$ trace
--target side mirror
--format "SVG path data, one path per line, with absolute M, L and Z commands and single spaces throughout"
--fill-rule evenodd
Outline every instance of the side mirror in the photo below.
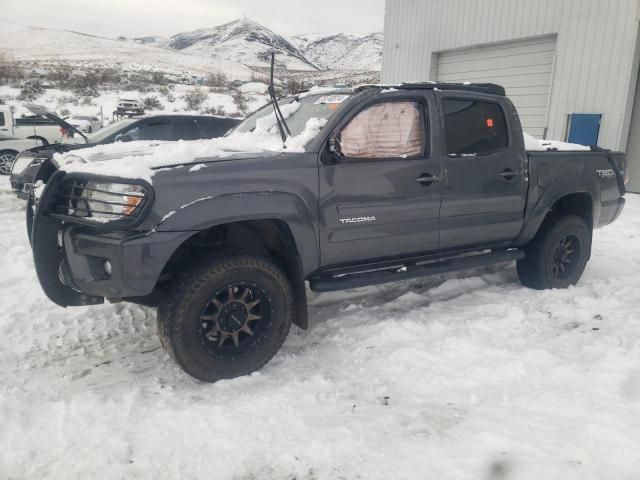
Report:
M 118 134 L 115 138 L 115 142 L 129 142 L 132 140 L 130 136 L 125 134 Z

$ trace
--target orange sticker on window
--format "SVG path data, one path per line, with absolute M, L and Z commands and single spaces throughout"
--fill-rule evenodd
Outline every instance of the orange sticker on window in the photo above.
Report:
M 486 120 L 486 124 L 488 128 L 492 128 L 494 127 L 494 123 L 493 119 L 490 118 Z

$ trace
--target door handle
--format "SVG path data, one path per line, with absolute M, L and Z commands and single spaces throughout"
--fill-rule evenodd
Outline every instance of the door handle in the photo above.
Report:
M 507 180 L 511 180 L 516 177 L 520 175 L 511 169 L 507 168 L 500 174 L 503 178 Z
M 440 178 L 436 176 L 429 173 L 424 173 L 419 176 L 419 177 L 414 180 L 424 186 L 429 186 L 433 184 L 434 183 L 440 182 Z

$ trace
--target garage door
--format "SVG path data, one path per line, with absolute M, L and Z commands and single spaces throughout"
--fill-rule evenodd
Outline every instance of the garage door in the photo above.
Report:
M 629 173 L 629 182 L 627 186 L 627 190 L 636 193 L 640 193 L 640 80 L 637 85 L 628 141 L 626 151 Z
M 508 95 L 518 109 L 524 129 L 533 136 L 543 138 L 547 125 L 547 116 L 556 47 L 556 36 L 513 42 L 439 53 L 436 80 L 446 82 L 492 82 L 504 86 Z

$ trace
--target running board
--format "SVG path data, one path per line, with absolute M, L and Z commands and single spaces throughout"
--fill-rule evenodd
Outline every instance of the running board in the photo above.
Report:
M 480 267 L 522 259 L 525 255 L 523 251 L 516 249 L 454 258 L 432 262 L 427 264 L 406 266 L 396 271 L 383 270 L 372 272 L 345 275 L 337 277 L 318 278 L 310 280 L 310 289 L 316 292 L 327 292 L 344 290 L 418 278 L 431 275 L 446 273 L 454 271 Z

